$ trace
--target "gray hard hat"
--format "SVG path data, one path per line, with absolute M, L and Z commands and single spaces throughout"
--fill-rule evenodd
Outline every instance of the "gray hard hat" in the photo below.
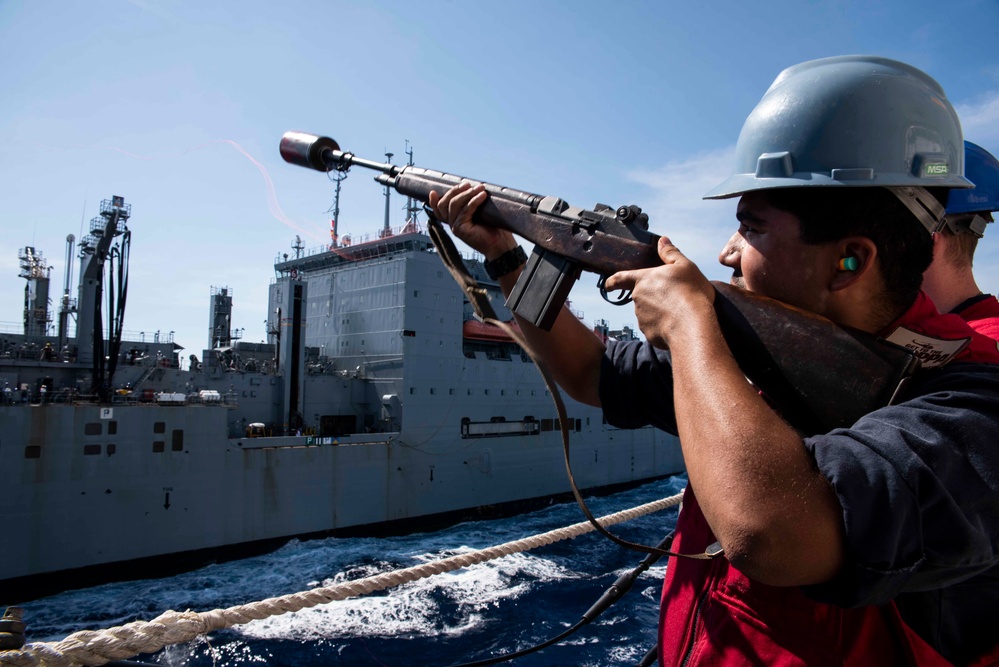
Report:
M 788 68 L 781 73 L 746 120 L 737 143 L 734 174 L 704 196 L 708 199 L 728 198 L 761 189 L 836 186 L 845 187 L 874 186 L 909 189 L 934 187 L 969 188 L 973 184 L 964 177 L 964 145 L 959 119 L 939 84 L 925 73 L 907 64 L 875 56 L 841 56 L 810 61 Z

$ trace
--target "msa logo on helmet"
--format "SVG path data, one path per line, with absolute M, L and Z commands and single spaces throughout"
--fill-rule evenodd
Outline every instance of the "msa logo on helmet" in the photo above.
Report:
M 914 156 L 911 173 L 918 178 L 922 178 L 947 179 L 950 175 L 949 165 L 951 161 L 950 157 L 943 153 L 924 153 Z

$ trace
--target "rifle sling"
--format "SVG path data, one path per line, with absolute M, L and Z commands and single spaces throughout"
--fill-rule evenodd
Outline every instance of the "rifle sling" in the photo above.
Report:
M 575 499 L 583 514 L 596 531 L 623 547 L 645 553 L 705 560 L 722 555 L 721 551 L 697 554 L 682 554 L 656 547 L 630 542 L 615 535 L 602 526 L 588 508 L 575 481 L 570 462 L 569 430 L 567 412 L 559 389 L 544 364 L 537 358 L 520 332 L 497 318 L 488 299 L 487 293 L 468 272 L 453 242 L 438 219 L 425 207 L 429 221 L 430 236 L 445 265 L 469 299 L 479 319 L 485 323 L 499 328 L 514 340 L 529 355 L 539 372 L 554 401 L 558 417 L 567 476 Z

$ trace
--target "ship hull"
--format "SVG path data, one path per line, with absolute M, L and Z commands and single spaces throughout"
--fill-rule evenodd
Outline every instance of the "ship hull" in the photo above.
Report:
M 296 436 L 263 438 L 219 438 L 226 430 L 230 409 L 222 405 L 116 405 L 69 405 L 0 406 L 0 466 L 4 497 L 0 503 L 9 528 L 0 534 L 0 585 L 9 599 L 25 599 L 67 586 L 102 579 L 153 576 L 214 559 L 230 557 L 274 547 L 292 537 L 397 533 L 438 527 L 445 522 L 516 512 L 570 494 L 559 433 L 470 439 L 437 437 L 433 453 L 407 443 L 402 433 L 357 434 L 335 437 Z M 679 472 L 683 466 L 673 440 L 652 430 L 622 431 L 598 424 L 571 434 L 573 467 L 579 485 L 589 490 L 612 490 Z

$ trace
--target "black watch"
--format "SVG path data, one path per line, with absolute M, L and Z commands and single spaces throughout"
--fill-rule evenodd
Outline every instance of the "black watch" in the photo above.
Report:
M 501 277 L 517 269 L 527 261 L 527 256 L 522 247 L 518 245 L 514 248 L 507 251 L 494 260 L 484 262 L 484 267 L 489 277 L 493 280 L 497 280 Z

